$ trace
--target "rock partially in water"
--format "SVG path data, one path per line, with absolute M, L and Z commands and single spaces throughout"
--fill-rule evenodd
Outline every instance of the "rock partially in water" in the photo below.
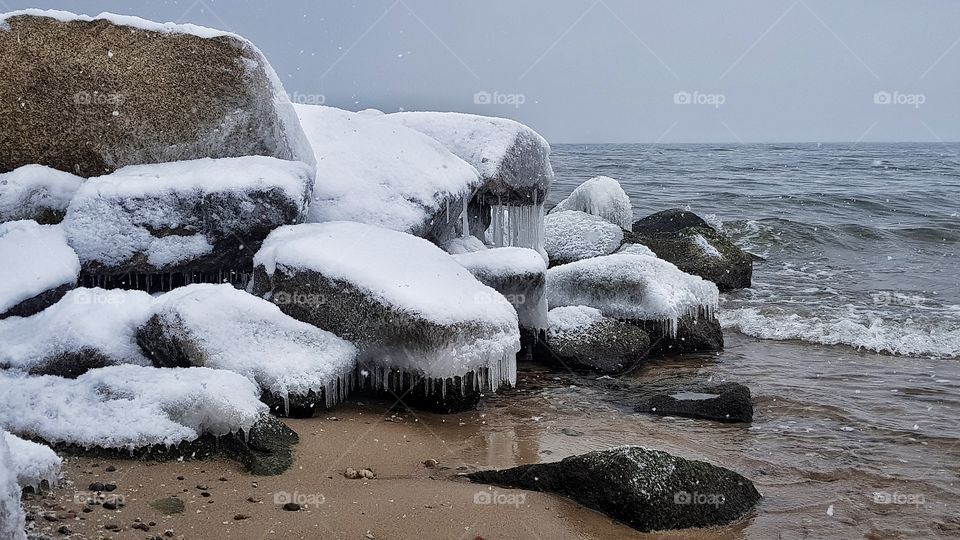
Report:
M 557 307 L 549 312 L 550 325 L 546 335 L 545 348 L 537 356 L 540 361 L 576 369 L 582 369 L 609 374 L 624 372 L 635 366 L 646 357 L 650 347 L 650 337 L 643 329 L 636 325 L 603 316 L 599 310 L 584 306 Z
M 702 352 L 721 351 L 724 346 L 724 338 L 720 321 L 712 314 L 701 313 L 696 316 L 688 315 L 682 317 L 676 322 L 675 334 L 671 334 L 667 326 L 661 323 L 648 321 L 637 323 L 646 330 L 651 337 L 650 355 L 660 356 Z
M 650 234 L 673 233 L 692 227 L 699 228 L 710 228 L 709 224 L 701 218 L 692 212 L 679 209 L 670 209 L 652 214 L 633 223 L 632 228 L 632 232 L 643 234 Z
M 735 423 L 741 422 L 748 423 L 753 419 L 753 408 L 750 389 L 742 384 L 730 382 L 714 385 L 701 385 L 679 386 L 643 398 L 637 406 L 635 411 L 663 416 L 679 416 Z
M 642 532 L 725 525 L 736 520 L 746 513 L 762 498 L 750 480 L 733 471 L 704 462 L 684 459 L 664 452 L 635 446 L 625 446 L 569 457 L 554 463 L 523 465 L 509 469 L 474 472 L 466 475 L 475 482 L 561 494 L 589 508 L 602 512 Z

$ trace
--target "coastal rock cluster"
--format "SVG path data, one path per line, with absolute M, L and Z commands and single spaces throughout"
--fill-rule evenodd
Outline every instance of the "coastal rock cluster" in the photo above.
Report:
M 600 373 L 623 373 L 653 355 L 716 350 L 724 343 L 715 317 L 720 291 L 749 285 L 752 259 L 691 213 L 657 215 L 632 223 L 632 202 L 614 178 L 591 178 L 546 215 L 545 206 L 553 179 L 549 144 L 532 129 L 511 120 L 454 113 L 355 113 L 329 107 L 291 104 L 270 65 L 253 44 L 233 34 L 187 25 L 164 24 L 106 14 L 96 17 L 30 10 L 0 16 L 0 66 L 7 75 L 0 84 L 0 101 L 20 105 L 0 110 L 0 343 L 0 427 L 68 452 L 147 457 L 231 455 L 261 474 L 276 474 L 289 465 L 296 435 L 273 416 L 310 417 L 359 392 L 397 398 L 403 404 L 446 413 L 476 406 L 484 396 L 515 384 L 518 358 Z M 668 513 L 650 522 L 639 507 L 622 516 L 609 510 L 621 492 L 591 493 L 585 502 L 643 530 L 716 524 L 731 520 L 756 501 L 756 492 L 727 470 L 704 470 L 664 454 L 631 449 L 538 467 L 539 484 L 522 483 L 523 474 L 474 478 L 571 495 L 578 479 L 607 478 L 644 460 L 668 465 L 677 472 L 644 499 L 658 509 L 667 490 L 687 486 L 695 477 L 717 482 L 736 503 L 722 514 L 689 520 Z M 22 530 L 9 454 L 24 445 L 0 445 L 0 517 Z M 656 400 L 657 408 L 680 411 L 677 405 Z

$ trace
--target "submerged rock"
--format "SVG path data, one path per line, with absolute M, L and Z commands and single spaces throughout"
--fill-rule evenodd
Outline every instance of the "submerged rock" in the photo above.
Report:
M 751 287 L 753 256 L 737 247 L 725 236 L 711 227 L 694 213 L 677 210 L 666 210 L 633 223 L 633 234 L 627 234 L 626 242 L 643 244 L 651 249 L 658 257 L 673 263 L 686 272 L 702 277 L 716 283 L 722 291 Z
M 262 389 L 261 397 L 277 415 L 310 416 L 319 408 L 328 408 L 343 400 L 352 386 L 357 352 L 352 344 L 332 334 L 284 314 L 276 305 L 226 284 L 195 284 L 179 288 L 158 298 L 151 311 L 151 317 L 137 332 L 137 341 L 157 367 L 185 367 L 196 366 L 227 370 L 243 375 Z
M 10 172 L 0 174 L 0 222 L 19 220 L 34 220 L 41 224 L 55 224 L 61 222 L 72 197 L 82 184 L 84 179 L 78 176 L 40 165 L 25 165 Z
M 0 133 L 8 134 L 0 160 L 0 173 L 34 162 L 87 177 L 101 175 L 128 165 L 198 159 L 260 155 L 312 163 L 313 157 L 285 91 L 272 68 L 254 44 L 234 34 L 191 25 L 152 22 L 134 17 L 102 14 L 94 18 L 55 11 L 27 10 L 0 15 L 0 73 L 0 102 L 13 105 L 0 112 Z
M 10 317 L 27 317 L 43 310 L 60 300 L 67 292 L 75 287 L 80 269 L 80 263 L 77 255 L 67 244 L 63 229 L 57 225 L 42 225 L 30 220 L 0 223 L 0 294 L 0 320 Z
M 475 482 L 561 494 L 643 532 L 724 525 L 736 520 L 750 510 L 762 498 L 751 481 L 735 472 L 703 462 L 684 459 L 664 452 L 635 446 L 625 446 L 569 457 L 555 463 L 523 465 L 509 469 L 474 472 L 466 475 Z
M 544 247 L 549 259 L 551 266 L 561 265 L 581 260 L 610 254 L 617 250 L 623 242 L 624 232 L 620 227 L 609 222 L 600 217 L 579 211 L 564 211 L 549 213 L 544 219 L 545 236 Z
M 549 312 L 549 328 L 546 334 L 546 350 L 538 357 L 542 361 L 576 369 L 585 369 L 602 373 L 614 374 L 626 371 L 636 365 L 648 355 L 651 339 L 643 329 L 635 325 L 604 316 L 599 310 L 584 306 L 556 307 Z
M 497 390 L 501 384 L 514 384 L 516 373 L 516 354 L 520 348 L 517 312 L 502 294 L 478 281 L 449 255 L 423 238 L 350 221 L 283 227 L 272 232 L 255 258 L 256 267 L 251 291 L 276 303 L 284 313 L 354 342 L 360 350 L 358 361 L 362 385 L 399 396 L 422 383 L 426 395 L 439 397 L 439 401 L 461 400 L 453 388 L 470 397 Z
M 696 385 L 678 385 L 670 390 L 661 391 L 643 398 L 637 406 L 635 411 L 663 416 L 679 416 L 712 420 L 723 422 L 751 422 L 753 417 L 753 409 L 750 389 L 743 384 L 732 383 Z
M 600 217 L 605 220 L 622 228 L 629 230 L 633 221 L 632 205 L 630 199 L 616 180 L 606 176 L 597 176 L 583 183 L 573 190 L 569 196 L 561 201 L 552 209 L 550 213 L 565 211 L 579 211 Z

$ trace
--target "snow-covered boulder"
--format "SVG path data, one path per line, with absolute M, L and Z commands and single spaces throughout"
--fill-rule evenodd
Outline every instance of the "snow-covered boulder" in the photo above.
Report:
M 26 540 L 25 525 L 26 527 L 25 516 L 20 503 L 21 489 L 17 481 L 17 470 L 6 437 L 0 434 L 0 538 L 7 540 Z
M 627 254 L 615 254 L 578 261 L 551 268 L 548 272 L 547 283 L 548 304 L 553 308 L 564 306 L 588 306 L 598 309 L 606 316 L 626 320 L 651 322 L 661 324 L 665 335 L 676 336 L 678 324 L 682 317 L 712 317 L 719 303 L 719 292 L 714 284 L 699 277 L 684 273 L 668 262 L 647 256 Z
M 461 235 L 466 226 L 467 206 L 470 196 L 480 183 L 480 177 L 473 167 L 453 154 L 438 142 L 418 131 L 399 125 L 380 121 L 377 117 L 329 107 L 299 104 L 295 106 L 317 159 L 317 174 L 308 218 L 308 222 L 354 221 L 383 227 L 424 237 L 436 243 L 441 243 Z
M 470 233 L 499 247 L 506 246 L 528 247 L 542 252 L 543 234 L 543 204 L 549 191 L 554 175 L 549 159 L 550 147 L 546 140 L 529 127 L 509 119 L 448 112 L 400 112 L 379 117 L 384 121 L 397 123 L 422 132 L 438 141 L 478 170 L 482 179 L 482 185 L 474 195 L 470 207 Z
M 620 227 L 609 222 L 600 217 L 580 211 L 551 212 L 544 219 L 545 236 L 544 241 L 544 248 L 552 265 L 560 265 L 589 258 L 607 255 L 616 251 L 623 241 L 624 233 Z
M 122 364 L 150 365 L 150 361 L 144 356 L 136 343 L 136 331 L 149 317 L 153 299 L 146 292 L 81 288 L 70 291 L 57 303 L 41 312 L 29 317 L 12 317 L 0 321 L 0 368 L 20 372 L 75 377 L 93 368 Z
M 0 223 L 0 320 L 13 316 L 29 316 L 41 311 L 56 302 L 68 291 L 76 286 L 80 268 L 79 256 L 68 246 L 62 226 L 56 225 L 42 225 L 30 220 Z
M 300 222 L 305 216 L 312 183 L 312 170 L 305 163 L 260 156 L 206 159 L 161 164 L 129 166 L 108 175 L 87 180 L 72 200 L 63 224 L 70 244 L 80 257 L 86 284 L 97 285 L 122 284 L 125 288 L 170 289 L 175 283 L 169 274 L 176 274 L 177 283 L 196 281 L 243 281 L 235 275 L 251 272 L 252 258 L 261 241 L 276 227 Z
M 0 174 L 0 222 L 19 220 L 34 220 L 42 224 L 53 224 L 61 222 L 71 199 L 83 182 L 84 178 L 44 166 L 32 164 L 20 167 L 10 172 Z
M 488 248 L 481 240 L 473 236 L 461 236 L 448 241 L 441 245 L 445 251 L 453 255 L 457 255 L 470 253 L 487 250 Z
M 463 266 L 482 283 L 496 290 L 512 304 L 517 311 L 524 350 L 532 352 L 541 331 L 547 328 L 546 275 L 547 267 L 540 253 L 528 248 L 505 247 L 476 251 L 452 256 L 454 260 Z M 478 297 L 476 301 L 486 301 L 484 297 Z
M 565 306 L 551 309 L 548 315 L 549 327 L 546 334 L 546 343 L 548 354 L 542 356 L 543 361 L 577 369 L 584 369 L 605 373 L 619 373 L 627 370 L 636 365 L 647 355 L 650 347 L 650 337 L 641 327 L 605 316 L 597 309 L 585 306 Z
M 478 281 L 446 252 L 420 237 L 350 221 L 282 227 L 271 233 L 256 256 L 252 291 L 274 301 L 285 313 L 358 344 L 362 384 L 399 393 L 410 392 L 404 400 L 446 410 L 476 403 L 480 392 L 496 390 L 501 384 L 514 384 L 516 372 L 516 354 L 520 348 L 517 313 L 503 295 Z
M 21 488 L 29 487 L 37 491 L 55 486 L 59 483 L 62 460 L 52 449 L 45 445 L 22 439 L 5 431 L 0 431 L 0 438 L 4 438 L 11 453 L 13 470 L 16 474 L 17 482 Z
M 600 217 L 626 230 L 630 230 L 633 222 L 632 204 L 629 198 L 621 186 L 615 179 L 605 176 L 597 176 L 585 182 L 572 191 L 570 195 L 555 206 L 550 212 L 571 211 L 580 211 Z
M 62 443 L 85 447 L 132 449 L 155 445 L 172 445 L 196 439 L 203 434 L 218 436 L 249 430 L 268 409 L 259 399 L 257 386 L 241 375 L 227 371 L 204 368 L 159 368 L 124 365 L 93 369 L 75 379 L 52 376 L 25 376 L 0 371 L 0 387 L 6 388 L 0 395 L 0 428 L 53 443 Z
M 281 82 L 264 56 L 252 43 L 235 34 L 187 24 L 157 23 L 134 17 L 104 13 L 92 18 L 61 11 L 23 10 L 0 15 L 0 73 L 0 102 L 9 105 L 0 115 L 0 133 L 4 134 L 4 150 L 0 155 L 0 173 L 34 162 L 87 177 L 98 176 L 128 165 L 198 159 L 260 155 L 311 163 L 314 158 Z
M 625 243 L 614 253 L 626 254 L 643 255 L 652 257 L 656 257 L 656 254 L 648 247 L 639 243 Z
M 202 366 L 236 372 L 256 383 L 262 390 L 261 398 L 276 413 L 299 416 L 311 416 L 317 406 L 328 408 L 344 399 L 352 384 L 356 363 L 357 350 L 352 344 L 330 333 L 286 315 L 274 304 L 226 284 L 193 284 L 167 293 L 157 299 L 147 323 L 138 330 L 137 340 L 157 366 L 172 367 Z

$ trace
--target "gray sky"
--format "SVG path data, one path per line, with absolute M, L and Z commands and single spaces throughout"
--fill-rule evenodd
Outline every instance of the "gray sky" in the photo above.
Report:
M 960 129 L 960 2 L 949 0 L 748 0 L 737 1 L 525 0 L 454 0 L 274 1 L 180 0 L 154 1 L 0 0 L 2 9 L 54 8 L 89 14 L 110 11 L 164 21 L 188 22 L 235 31 L 252 40 L 264 51 L 295 100 L 318 102 L 353 110 L 372 107 L 384 110 L 451 110 L 514 118 L 535 128 L 552 142 L 959 141 Z

